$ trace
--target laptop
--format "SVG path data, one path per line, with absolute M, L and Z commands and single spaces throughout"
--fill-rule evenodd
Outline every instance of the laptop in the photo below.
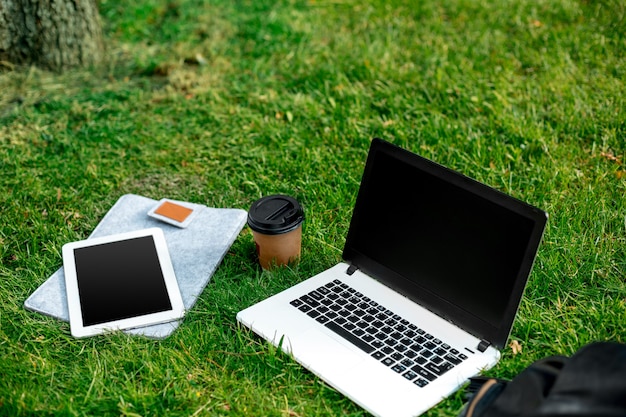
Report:
M 388 142 L 376 138 L 372 140 L 340 263 L 238 313 L 237 321 L 289 354 L 304 367 L 373 415 L 382 416 L 418 416 L 457 390 L 472 377 L 496 365 L 506 344 L 547 222 L 547 214 L 541 210 Z

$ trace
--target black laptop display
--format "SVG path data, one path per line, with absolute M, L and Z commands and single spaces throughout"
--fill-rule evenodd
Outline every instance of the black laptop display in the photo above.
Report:
M 544 212 L 494 189 L 382 140 L 374 139 L 371 147 L 343 253 L 344 259 L 393 288 L 498 347 L 502 348 L 508 337 L 546 221 Z

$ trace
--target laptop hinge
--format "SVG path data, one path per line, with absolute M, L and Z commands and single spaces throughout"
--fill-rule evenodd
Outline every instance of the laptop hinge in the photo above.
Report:
M 348 276 L 349 275 L 353 275 L 354 272 L 357 271 L 358 267 L 352 264 L 352 265 L 349 266 L 346 272 Z
M 477 348 L 480 352 L 484 352 L 491 344 L 491 343 L 485 340 L 481 340 Z

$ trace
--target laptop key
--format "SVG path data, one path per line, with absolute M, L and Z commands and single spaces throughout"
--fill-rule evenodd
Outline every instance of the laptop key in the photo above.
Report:
M 391 334 L 390 337 L 396 340 L 400 340 L 402 338 L 402 334 L 397 332 L 395 332 Z
M 433 381 L 437 378 L 435 375 L 418 365 L 416 365 L 410 369 L 415 372 L 421 376 L 429 381 Z
M 442 348 L 438 348 L 433 351 L 438 355 L 443 356 L 448 352 L 444 349 Z
M 394 360 L 388 357 L 387 357 L 381 361 L 381 362 L 387 366 L 390 366 L 394 364 L 395 362 Z
M 319 304 L 319 302 L 315 300 L 315 299 L 308 295 L 303 295 L 305 296 L 300 297 L 300 301 L 301 300 L 305 303 L 313 307 L 317 307 Z
M 374 316 L 370 315 L 371 314 L 367 314 L 365 315 L 361 318 L 369 323 L 375 322 L 373 321 L 375 320 Z
M 407 338 L 403 338 L 405 339 L 400 340 L 400 344 L 401 343 L 406 346 L 408 347 L 409 346 L 412 344 L 412 340 Z
M 396 365 L 392 367 L 392 370 L 398 373 L 403 373 L 407 368 L 404 366 L 400 364 L 396 364 Z
M 379 331 L 374 327 L 371 326 L 367 328 L 366 331 L 368 333 L 371 335 L 373 335 L 377 333 Z
M 377 313 L 375 317 L 382 322 L 388 319 L 388 315 L 384 313 L 380 312 L 381 313 Z M 381 325 L 382 327 L 382 324 Z
M 351 315 L 351 316 L 346 317 L 348 321 L 350 321 L 352 323 L 356 323 L 360 320 L 358 316 Z
M 431 350 L 435 348 L 435 344 L 431 342 L 429 342 L 424 345 L 425 348 Z
M 377 334 L 375 335 L 377 339 L 382 340 L 386 339 L 387 337 L 387 335 L 386 334 L 382 332 L 377 332 L 379 333 L 375 333 Z
M 343 308 L 336 311 L 339 315 L 345 318 L 347 318 L 352 315 L 352 313 L 344 308 Z
M 402 376 L 408 380 L 410 381 L 416 378 L 419 375 L 414 372 L 410 370 L 406 372 L 405 372 Z
M 323 295 L 316 290 L 312 291 L 308 294 L 308 295 L 318 301 L 322 299 L 323 297 Z
M 378 360 L 379 360 L 385 357 L 384 353 L 383 353 L 380 351 L 375 351 L 371 356 Z
M 351 304 L 346 304 L 346 305 L 342 307 L 338 304 L 335 305 L 339 308 L 339 309 L 344 308 L 349 311 L 353 311 L 356 310 L 356 306 Z
M 419 352 L 423 350 L 423 348 L 420 344 L 416 343 L 415 343 L 409 347 L 415 352 Z
M 432 372 L 437 375 L 441 375 L 443 374 L 452 368 L 452 367 L 448 362 L 447 366 L 446 363 L 439 365 L 430 362 L 425 365 L 424 366 L 425 369 Z
M 310 316 L 311 317 L 315 318 L 321 314 L 318 311 L 314 310 L 309 310 L 306 314 Z
M 382 342 L 380 340 L 374 339 L 371 343 L 371 345 L 378 349 L 384 346 Z
M 308 305 L 304 304 L 303 304 L 298 307 L 299 310 L 306 313 L 307 312 L 313 309 Z
M 426 387 L 424 386 L 428 385 L 428 381 L 422 378 L 419 378 L 413 382 L 416 385 L 420 387 Z
M 407 330 L 407 328 L 406 326 L 402 324 L 399 324 L 395 326 L 395 330 L 398 332 L 403 333 Z
M 381 350 L 386 354 L 390 354 L 394 352 L 394 351 L 391 347 L 387 346 L 386 346 Z
M 396 351 L 401 352 L 405 352 L 408 348 L 404 345 L 400 343 L 396 345 L 395 344 L 394 348 Z
M 365 329 L 369 327 L 369 324 L 367 322 L 363 321 L 360 321 L 354 324 L 358 325 L 356 326 L 362 329 Z
M 325 326 L 336 333 L 352 343 L 359 348 L 369 354 L 375 350 L 372 346 L 358 337 L 347 331 L 335 322 L 330 321 L 326 323 L 325 322 Z
M 406 358 L 401 361 L 401 364 L 407 367 L 414 365 L 414 362 L 411 360 L 407 358 Z
M 451 354 L 447 354 L 449 355 L 444 356 L 444 359 L 451 363 L 455 365 L 457 365 L 462 362 L 462 361 Z
M 324 295 L 328 294 L 331 291 L 326 287 L 328 286 L 322 286 L 317 289 L 318 292 Z M 327 283 L 326 285 L 328 285 Z
M 414 358 L 418 355 L 417 354 L 414 350 L 407 350 L 409 351 L 405 352 L 405 356 L 409 358 Z

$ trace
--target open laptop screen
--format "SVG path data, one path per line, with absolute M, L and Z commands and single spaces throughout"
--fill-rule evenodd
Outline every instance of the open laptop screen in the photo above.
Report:
M 498 345 L 505 343 L 529 273 L 545 223 L 545 214 L 537 209 L 455 172 L 382 141 L 374 140 L 369 155 L 354 211 L 344 251 L 344 258 L 379 280 L 476 335 Z

